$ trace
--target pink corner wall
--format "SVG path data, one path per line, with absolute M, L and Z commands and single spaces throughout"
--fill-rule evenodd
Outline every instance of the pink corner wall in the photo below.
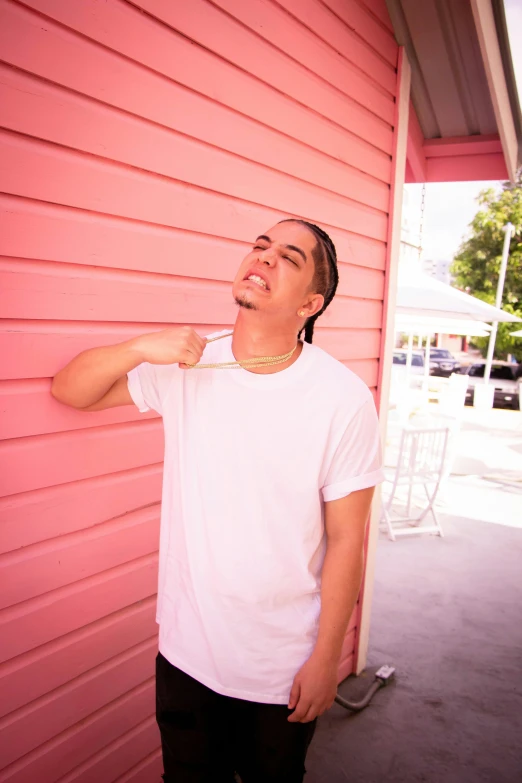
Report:
M 322 223 L 335 240 L 340 260 L 340 291 L 318 330 L 316 342 L 354 370 L 376 392 L 382 327 L 397 51 L 383 0 L 258 0 L 190 0 L 105 0 L 1 0 L 0 168 L 0 408 L 3 420 L 0 447 L 0 735 L 0 780 L 12 782 L 150 783 L 161 775 L 158 734 L 154 723 L 153 664 L 156 648 L 154 613 L 162 449 L 161 422 L 154 416 L 141 417 L 131 409 L 85 415 L 61 407 L 49 395 L 50 377 L 77 352 L 172 323 L 190 323 L 203 334 L 232 324 L 235 312 L 228 291 L 235 269 L 254 236 L 284 216 L 299 215 Z M 342 675 L 352 670 L 357 617 L 355 613 L 344 648 Z
M 425 139 L 412 103 L 410 101 L 406 174 L 406 183 L 448 182 L 509 179 L 501 142 L 498 134 L 480 135 L 464 137 L 454 137 L 435 139 Z

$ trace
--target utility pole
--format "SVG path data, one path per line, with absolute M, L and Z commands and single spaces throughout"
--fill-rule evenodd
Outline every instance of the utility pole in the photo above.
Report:
M 501 308 L 506 272 L 510 246 L 510 242 L 514 229 L 514 225 L 509 222 L 504 226 L 505 235 L 500 272 L 496 297 L 496 307 Z M 492 328 L 489 339 L 487 356 L 484 374 L 484 382 L 487 386 L 489 382 L 498 326 L 498 322 L 492 322 Z

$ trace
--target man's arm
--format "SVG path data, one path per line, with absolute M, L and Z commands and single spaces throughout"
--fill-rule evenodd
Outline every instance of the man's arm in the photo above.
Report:
M 51 392 L 58 401 L 83 411 L 93 411 L 130 404 L 132 400 L 128 390 L 126 377 L 128 372 L 144 362 L 155 364 L 170 364 L 179 363 L 182 368 L 198 362 L 207 342 L 189 327 L 180 327 L 144 335 L 117 345 L 90 349 L 81 353 L 55 376 L 52 383 Z
M 329 709 L 333 703 L 337 689 L 337 672 L 347 627 L 358 597 L 363 573 L 363 555 L 366 524 L 369 516 L 374 487 L 356 491 L 343 498 L 325 503 L 325 527 L 327 542 L 321 582 L 321 612 L 317 642 L 312 655 L 295 677 L 288 707 L 295 710 L 289 717 L 290 722 L 308 722 Z

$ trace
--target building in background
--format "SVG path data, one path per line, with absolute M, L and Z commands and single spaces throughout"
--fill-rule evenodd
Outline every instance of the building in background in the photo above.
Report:
M 435 260 L 423 259 L 421 263 L 423 272 L 439 281 L 449 285 L 452 281 L 450 269 L 452 261 L 446 260 Z

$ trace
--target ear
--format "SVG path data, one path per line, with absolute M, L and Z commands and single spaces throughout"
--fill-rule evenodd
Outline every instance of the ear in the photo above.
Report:
M 324 296 L 316 293 L 310 293 L 302 304 L 298 309 L 298 316 L 308 319 L 321 310 L 324 304 Z

